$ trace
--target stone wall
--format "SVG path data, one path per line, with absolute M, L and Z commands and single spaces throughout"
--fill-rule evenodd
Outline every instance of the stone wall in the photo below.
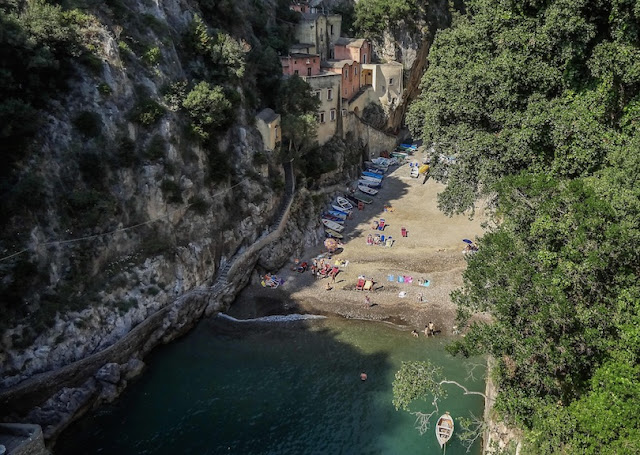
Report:
M 397 137 L 379 130 L 364 122 L 362 119 L 352 112 L 343 118 L 344 122 L 344 129 L 346 133 L 351 132 L 357 138 L 361 140 L 367 149 L 369 158 L 379 157 L 381 152 L 385 151 L 392 152 L 397 144 Z

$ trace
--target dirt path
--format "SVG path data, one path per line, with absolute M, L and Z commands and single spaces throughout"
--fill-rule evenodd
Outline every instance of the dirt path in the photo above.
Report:
M 354 211 L 353 217 L 345 223 L 343 250 L 333 255 L 332 264 L 336 259 L 349 260 L 348 266 L 341 270 L 330 290 L 325 289 L 329 278 L 315 280 L 309 272 L 302 274 L 290 270 L 293 264 L 277 273 L 278 277 L 285 279 L 285 283 L 276 289 L 262 287 L 261 283 L 252 283 L 239 295 L 229 312 L 234 317 L 249 318 L 272 314 L 295 313 L 333 314 L 348 318 L 386 320 L 420 330 L 431 320 L 444 333 L 450 334 L 454 325 L 456 310 L 448 294 L 462 284 L 462 273 L 466 266 L 462 250 L 464 246 L 463 238 L 473 239 L 482 233 L 481 223 L 485 218 L 483 209 L 477 209 L 473 221 L 466 216 L 447 217 L 437 209 L 437 194 L 444 187 L 430 179 L 423 185 L 423 178 L 409 178 L 409 165 L 391 168 L 385 177 L 383 187 L 363 211 Z M 366 244 L 367 234 L 392 236 L 395 242 L 391 248 Z M 360 274 L 376 281 L 372 291 L 355 291 L 355 285 Z M 312 258 L 326 251 L 323 245 L 306 250 L 299 260 L 311 262 Z M 384 217 L 386 224 L 384 231 L 374 231 L 371 227 L 372 222 Z M 412 284 L 397 282 L 398 275 L 412 276 Z M 418 279 L 430 280 L 429 287 L 418 286 Z M 401 227 L 407 228 L 408 237 L 401 237 Z M 373 305 L 365 305 L 366 294 Z M 392 206 L 394 211 L 385 211 L 385 206 Z M 388 281 L 388 275 L 394 275 L 395 281 Z M 403 290 L 407 297 L 398 297 Z M 424 301 L 417 300 L 421 292 Z

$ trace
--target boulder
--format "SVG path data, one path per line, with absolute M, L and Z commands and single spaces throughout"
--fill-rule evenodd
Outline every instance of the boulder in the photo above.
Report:
M 101 381 L 104 381 L 113 384 L 117 384 L 120 380 L 121 373 L 120 370 L 120 365 L 116 363 L 107 363 L 95 374 L 95 378 Z

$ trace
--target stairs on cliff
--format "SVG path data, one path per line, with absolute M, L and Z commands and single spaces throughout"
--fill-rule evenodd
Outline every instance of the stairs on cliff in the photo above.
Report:
M 265 246 L 279 236 L 279 234 L 284 228 L 288 220 L 288 216 L 295 192 L 295 179 L 293 171 L 293 161 L 283 164 L 285 175 L 285 197 L 281 203 L 274 222 L 268 230 L 268 232 L 242 251 L 231 258 L 219 272 L 214 280 L 213 284 L 207 292 L 219 293 L 228 285 L 228 277 L 234 265 L 242 261 L 248 254 L 253 253 Z

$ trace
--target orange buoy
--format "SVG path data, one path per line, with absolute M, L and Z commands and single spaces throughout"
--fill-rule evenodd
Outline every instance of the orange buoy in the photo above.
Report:
M 367 374 L 363 372 L 360 374 L 360 378 L 362 381 L 366 381 L 367 379 Z

